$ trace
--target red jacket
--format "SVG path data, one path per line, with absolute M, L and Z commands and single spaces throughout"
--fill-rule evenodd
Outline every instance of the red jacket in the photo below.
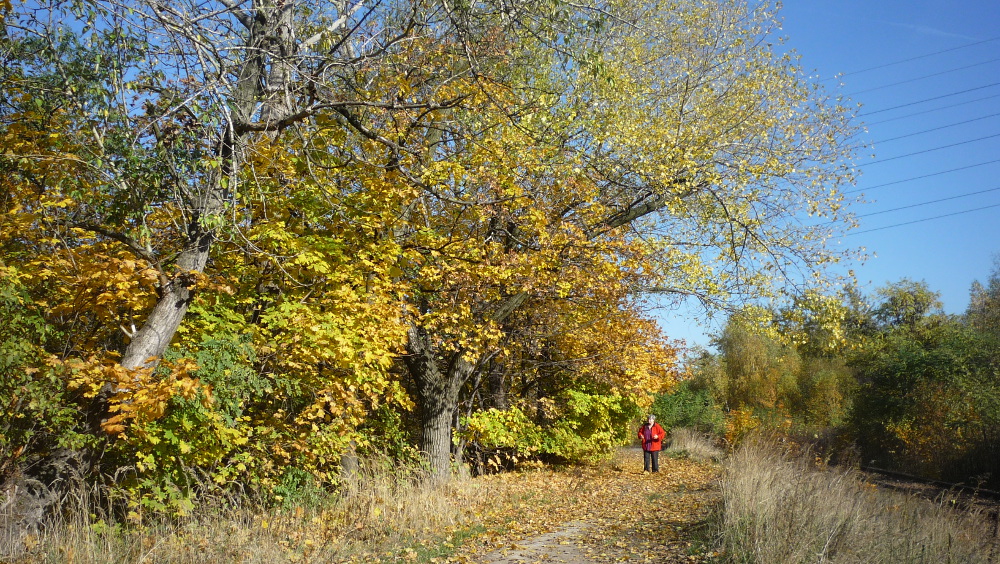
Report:
M 642 442 L 643 451 L 661 451 L 662 440 L 665 438 L 665 431 L 659 424 L 654 422 L 651 428 L 648 423 L 642 425 L 638 431 L 638 437 Z

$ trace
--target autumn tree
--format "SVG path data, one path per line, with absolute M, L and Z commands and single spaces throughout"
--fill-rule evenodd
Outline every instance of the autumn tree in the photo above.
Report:
M 970 294 L 970 301 L 966 313 L 966 318 L 971 325 L 980 330 L 1000 336 L 1000 256 L 994 258 L 994 265 L 986 284 L 974 280 Z
M 614 6 L 614 16 L 592 33 L 595 48 L 578 51 L 573 64 L 543 68 L 544 75 L 531 78 L 552 92 L 542 110 L 523 116 L 512 133 L 531 132 L 533 151 L 517 150 L 518 164 L 505 169 L 511 198 L 532 197 L 532 210 L 503 212 L 494 220 L 480 216 L 480 241 L 507 241 L 507 260 L 543 261 L 545 245 L 565 239 L 572 248 L 586 249 L 620 237 L 642 243 L 642 259 L 629 267 L 651 276 L 634 290 L 698 296 L 710 304 L 727 303 L 745 296 L 773 296 L 783 286 L 804 284 L 797 272 L 818 272 L 838 258 L 824 243 L 835 230 L 850 221 L 837 187 L 851 180 L 849 136 L 851 111 L 804 78 L 793 58 L 776 54 L 766 40 L 774 24 L 772 11 L 728 3 L 692 4 Z M 409 370 L 423 390 L 424 445 L 439 472 L 447 468 L 451 423 L 460 389 L 500 350 L 487 339 L 480 350 L 455 346 L 456 340 L 418 318 L 409 331 Z M 482 331 L 503 331 L 502 323 L 534 297 L 557 292 L 558 280 L 533 279 L 530 285 L 503 278 L 464 296 L 449 294 L 468 316 L 485 320 Z M 462 182 L 446 183 L 465 197 L 470 186 L 484 186 L 475 176 L 481 168 L 462 168 Z M 472 208 L 444 200 L 447 221 Z M 831 223 L 801 223 L 801 213 L 837 220 Z M 419 310 L 430 315 L 430 300 Z
M 438 2 L 218 3 L 95 2 L 22 4 L 5 16 L 3 115 L 3 262 L 24 260 L 30 295 L 67 340 L 42 360 L 62 366 L 61 381 L 80 400 L 94 437 L 114 436 L 119 454 L 141 457 L 137 469 L 173 476 L 187 465 L 215 467 L 213 479 L 223 483 L 256 470 L 269 481 L 293 458 L 324 477 L 364 409 L 385 400 L 407 401 L 391 383 L 388 368 L 403 346 L 403 296 L 415 296 L 402 277 L 423 242 L 417 212 L 449 198 L 437 194 L 453 153 L 493 123 L 510 123 L 536 103 L 520 75 L 542 53 L 557 51 L 561 33 L 601 16 L 598 11 L 578 11 L 572 20 L 552 2 L 453 5 Z
M 604 284 L 572 284 L 568 279 L 563 281 L 565 294 L 529 299 L 505 324 L 499 352 L 487 367 L 476 371 L 459 396 L 460 423 L 455 429 L 462 441 L 469 441 L 478 467 L 509 450 L 520 456 L 538 455 L 573 461 L 591 461 L 608 455 L 615 444 L 631 439 L 631 421 L 652 402 L 653 394 L 671 388 L 676 381 L 677 347 L 662 334 L 655 321 L 644 316 L 642 305 L 628 294 L 630 286 L 606 279 Z M 463 442 L 459 443 L 454 455 L 461 460 Z M 525 440 L 509 441 L 520 434 Z
M 909 279 L 903 279 L 898 282 L 887 285 L 879 289 L 877 293 L 880 304 L 873 310 L 874 318 L 885 328 L 899 327 L 914 329 L 930 315 L 941 312 L 940 294 L 931 290 L 925 281 L 916 282 Z
M 776 20 L 772 9 L 723 3 L 449 3 L 125 2 L 25 3 L 5 18 L 4 180 L 10 221 L 25 229 L 7 248 L 35 257 L 33 291 L 51 306 L 47 316 L 73 329 L 58 357 L 113 434 L 141 419 L 153 424 L 165 415 L 163 398 L 212 404 L 206 350 L 228 359 L 240 339 L 212 340 L 213 332 L 248 333 L 255 345 L 241 356 L 273 381 L 290 373 L 302 393 L 278 419 L 333 446 L 339 424 L 320 428 L 330 417 L 348 426 L 363 405 L 393 394 L 386 360 L 396 353 L 416 387 L 425 448 L 437 474 L 447 471 L 454 421 L 462 391 L 496 361 L 510 362 L 513 342 L 533 318 L 585 328 L 583 309 L 606 296 L 607 331 L 635 315 L 629 295 L 651 290 L 722 303 L 748 295 L 767 296 L 838 259 L 823 243 L 850 220 L 837 187 L 851 180 L 851 111 L 805 79 L 793 58 L 776 53 L 767 42 Z M 585 348 L 567 338 L 543 340 L 566 359 L 596 350 L 601 333 L 590 333 Z M 264 391 L 233 387 L 229 392 L 249 403 L 268 402 Z M 244 409 L 230 401 L 221 421 Z M 803 223 L 803 213 L 838 221 Z
M 730 410 L 756 410 L 787 413 L 798 392 L 797 380 L 801 359 L 794 349 L 786 345 L 765 330 L 758 329 L 739 316 L 732 316 L 716 342 L 725 361 L 726 385 L 725 403 Z
M 225 231 L 227 237 L 238 237 L 239 228 L 252 221 L 234 202 L 254 189 L 252 148 L 256 142 L 276 142 L 296 126 L 325 119 L 358 136 L 359 144 L 340 147 L 342 159 L 391 161 L 396 172 L 419 177 L 420 160 L 405 159 L 414 152 L 406 138 L 432 123 L 441 111 L 459 104 L 471 91 L 458 92 L 447 85 L 464 78 L 471 87 L 505 77 L 491 75 L 490 60 L 509 55 L 509 39 L 499 40 L 532 14 L 530 3 L 511 11 L 484 4 L 452 10 L 445 5 L 415 3 L 391 5 L 336 2 L 321 6 L 263 2 L 245 6 L 223 1 L 217 5 L 93 2 L 66 9 L 59 4 L 26 7 L 8 21 L 8 31 L 37 46 L 37 57 L 29 63 L 45 71 L 61 103 L 91 122 L 80 129 L 87 150 L 75 156 L 94 167 L 109 201 L 106 206 L 75 206 L 55 223 L 123 244 L 137 258 L 159 271 L 159 294 L 154 308 L 138 320 L 120 361 L 123 368 L 136 368 L 161 355 L 184 316 L 198 274 L 204 270 L 214 241 Z M 155 210 L 171 214 L 171 228 L 151 225 L 147 217 Z M 78 38 L 70 23 L 85 29 Z

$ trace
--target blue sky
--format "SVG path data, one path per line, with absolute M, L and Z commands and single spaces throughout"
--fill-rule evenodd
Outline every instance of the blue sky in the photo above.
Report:
M 964 312 L 973 280 L 985 281 L 991 271 L 993 255 L 1000 252 L 1000 114 L 1000 3 L 996 0 L 950 1 L 878 0 L 787 0 L 781 12 L 786 46 L 799 53 L 804 70 L 862 105 L 861 119 L 867 126 L 866 140 L 874 143 L 873 150 L 858 159 L 862 173 L 855 190 L 864 194 L 867 203 L 854 206 L 862 225 L 839 244 L 864 247 L 875 256 L 863 264 L 851 264 L 863 290 L 870 293 L 880 286 L 905 278 L 926 281 L 931 289 L 940 293 L 946 313 Z M 698 311 L 659 311 L 660 322 L 670 337 L 685 339 L 689 345 L 708 345 L 707 333 L 717 332 L 721 318 L 702 326 Z

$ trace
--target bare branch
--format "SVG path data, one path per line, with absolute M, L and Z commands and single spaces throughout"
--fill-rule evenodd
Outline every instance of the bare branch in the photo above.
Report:
M 364 1 L 362 0 L 349 9 L 347 13 L 343 14 L 329 26 L 323 30 L 315 34 L 301 43 L 300 48 L 304 49 L 308 49 L 321 40 L 323 35 L 334 32 L 345 25 L 348 19 L 364 5 Z
M 247 29 L 251 29 L 253 25 L 253 19 L 246 12 L 239 8 L 237 3 L 230 0 L 218 0 L 230 10 L 233 14 Z

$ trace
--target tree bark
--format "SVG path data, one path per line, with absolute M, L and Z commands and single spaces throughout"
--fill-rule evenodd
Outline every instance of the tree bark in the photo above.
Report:
M 208 261 L 211 244 L 214 239 L 214 233 L 194 224 L 191 229 L 193 234 L 189 249 L 183 252 L 177 262 L 178 271 L 162 290 L 161 296 L 140 329 L 134 335 L 121 360 L 121 366 L 131 369 L 149 365 L 162 356 L 179 327 L 187 311 L 193 296 L 192 288 L 194 281 L 193 274 L 203 272 Z M 217 209 L 204 210 L 210 213 L 221 211 L 221 200 Z
M 475 366 L 463 358 L 461 352 L 450 352 L 447 357 L 447 365 L 443 366 L 445 358 L 436 354 L 435 349 L 427 332 L 412 323 L 408 331 L 407 355 L 403 358 L 407 368 L 416 383 L 421 407 L 421 421 L 422 425 L 421 446 L 430 468 L 432 477 L 439 479 L 447 478 L 451 473 L 452 420 L 458 407 L 459 391 L 473 373 Z
M 457 407 L 457 399 L 452 399 L 448 393 L 435 393 L 433 394 L 422 394 L 423 411 L 422 416 L 422 447 L 430 466 L 432 476 L 437 478 L 449 476 L 451 462 L 452 420 L 454 412 Z

